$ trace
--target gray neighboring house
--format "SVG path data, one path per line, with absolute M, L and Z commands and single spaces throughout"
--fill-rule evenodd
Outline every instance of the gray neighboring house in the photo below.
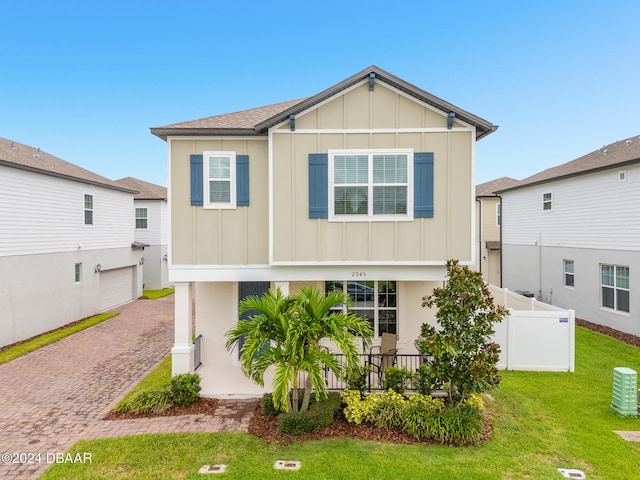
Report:
M 96 174 L 35 148 L 0 137 L 0 346 L 17 342 L 106 310 L 139 297 L 142 292 L 142 250 L 134 240 L 134 191 Z
M 533 292 L 539 299 L 557 306 L 574 309 L 577 317 L 635 335 L 640 335 L 640 192 L 640 135 L 605 146 L 570 162 L 546 170 L 523 180 L 516 185 L 497 192 L 502 196 L 502 230 L 503 286 L 512 290 L 525 290 Z
M 143 280 L 144 288 L 154 290 L 170 287 L 168 279 L 168 238 L 169 226 L 167 195 L 167 188 L 132 177 L 127 177 L 116 181 L 120 186 L 139 192 L 134 195 L 135 213 L 135 241 L 144 245 L 144 275 Z

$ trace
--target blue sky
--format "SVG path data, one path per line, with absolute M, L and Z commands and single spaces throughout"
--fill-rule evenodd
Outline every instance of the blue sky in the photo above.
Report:
M 312 95 L 373 64 L 455 105 L 500 126 L 498 131 L 478 142 L 476 178 L 478 184 L 504 175 L 520 179 L 583 155 L 607 144 L 640 134 L 640 2 L 633 0 L 591 1 L 558 0 L 473 2 L 413 1 L 225 1 L 167 0 L 53 1 L 20 0 L 3 5 L 0 44 L 0 136 L 32 146 L 112 179 L 131 176 L 166 186 L 166 143 L 149 133 L 149 128 Z

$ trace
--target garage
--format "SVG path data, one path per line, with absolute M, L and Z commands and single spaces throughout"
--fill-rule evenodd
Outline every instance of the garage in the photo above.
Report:
M 130 301 L 134 299 L 134 280 L 135 278 L 133 265 L 128 267 L 107 270 L 103 270 L 100 274 L 100 289 L 99 310 L 102 311 Z

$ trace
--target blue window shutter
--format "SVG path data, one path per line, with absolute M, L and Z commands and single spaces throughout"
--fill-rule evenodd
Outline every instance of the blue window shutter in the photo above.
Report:
M 236 155 L 236 206 L 249 206 L 249 155 Z
M 309 218 L 328 218 L 328 154 L 324 153 L 322 154 L 309 154 Z
M 198 206 L 203 206 L 203 155 L 190 155 L 190 161 L 191 205 Z
M 414 155 L 414 218 L 432 218 L 434 215 L 434 156 L 433 152 L 416 152 Z

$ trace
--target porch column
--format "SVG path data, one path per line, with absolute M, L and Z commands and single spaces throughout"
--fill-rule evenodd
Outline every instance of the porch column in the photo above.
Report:
M 284 296 L 288 296 L 290 293 L 289 285 L 289 281 L 277 281 L 276 280 L 275 285 L 276 290 L 279 288 Z
M 192 340 L 192 302 L 193 284 L 189 282 L 180 282 L 175 284 L 174 326 L 175 328 L 175 342 L 171 351 L 172 355 L 172 375 L 194 372 L 194 346 Z

